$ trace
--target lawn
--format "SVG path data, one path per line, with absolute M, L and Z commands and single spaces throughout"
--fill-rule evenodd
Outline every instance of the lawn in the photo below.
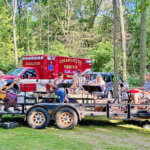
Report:
M 150 149 L 150 130 L 139 127 L 136 121 L 136 125 L 124 123 L 125 122 L 110 121 L 104 117 L 87 117 L 80 122 L 78 124 L 74 129 L 70 130 L 61 130 L 56 127 L 55 124 L 51 123 L 50 126 L 45 129 L 39 130 L 35 130 L 28 127 L 27 123 L 20 118 L 12 118 L 20 123 L 19 128 L 11 129 L 6 129 L 0 128 L 0 150 L 57 150 L 99 150 L 103 149 L 110 150 L 131 150 L 133 149 L 146 150 Z M 12 119 L 4 117 L 4 121 Z

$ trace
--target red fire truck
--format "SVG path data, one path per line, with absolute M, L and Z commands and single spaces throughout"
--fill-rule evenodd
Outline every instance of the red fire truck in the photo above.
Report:
M 36 83 L 46 84 L 47 89 L 48 89 L 48 85 L 50 81 L 58 77 L 58 73 L 60 72 L 64 73 L 64 79 L 68 80 L 72 79 L 74 74 L 80 69 L 82 73 L 85 72 L 90 71 L 91 67 L 91 59 L 80 58 L 70 57 L 57 56 L 49 55 L 30 55 L 28 56 L 23 56 L 22 59 L 22 67 L 19 67 L 8 72 L 4 77 L 6 79 L 12 79 L 21 78 L 21 82 L 17 85 L 18 84 L 14 85 L 14 90 L 19 90 L 25 92 L 32 92 L 36 91 Z

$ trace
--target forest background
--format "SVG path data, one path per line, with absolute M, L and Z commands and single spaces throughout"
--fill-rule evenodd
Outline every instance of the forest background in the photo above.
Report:
M 113 5 L 112 0 L 35 0 L 0 0 L 0 70 L 6 72 L 17 66 L 21 66 L 21 58 L 23 55 L 48 54 L 52 55 L 76 57 L 91 58 L 92 60 L 92 71 L 103 72 L 114 72 L 114 61 L 113 34 L 114 30 L 113 25 L 114 25 L 113 14 Z M 140 70 L 140 50 L 141 18 L 142 6 L 140 0 L 123 0 L 125 32 L 126 48 L 127 78 L 129 83 L 133 86 L 139 86 Z M 150 62 L 150 2 L 146 1 L 145 0 L 146 19 L 146 67 Z M 118 56 L 118 64 L 119 74 L 122 74 L 122 57 L 121 34 L 119 11 L 119 6 L 117 0 L 117 34 Z M 15 29 L 16 39 L 16 46 L 14 43 L 14 34 L 13 29 Z M 16 63 L 15 50 L 17 50 L 17 61 Z M 16 10 L 14 8 L 16 2 Z M 15 16 L 15 22 L 13 21 Z

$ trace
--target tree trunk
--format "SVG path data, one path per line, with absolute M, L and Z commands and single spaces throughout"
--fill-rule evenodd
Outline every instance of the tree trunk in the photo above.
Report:
M 13 8 L 12 6 L 13 10 L 13 30 L 14 44 L 14 49 L 15 57 L 15 61 L 16 67 L 18 64 L 18 59 L 17 48 L 16 35 L 16 31 L 15 27 L 16 29 L 15 24 L 16 26 L 15 22 L 16 16 L 16 12 L 17 0 L 13 0 L 12 2 L 14 2 L 12 4 Z
M 21 24 L 22 16 L 22 12 L 21 14 L 22 10 L 22 2 L 20 1 L 19 0 L 17 4 L 18 8 L 19 20 L 18 19 L 19 25 L 18 29 L 19 35 L 19 46 L 21 49 L 22 45 L 22 33 L 21 29 L 22 23 Z
M 114 94 L 115 99 L 116 98 L 118 94 L 118 76 L 117 78 L 118 74 L 118 53 L 117 38 L 117 4 L 116 0 L 113 0 L 113 7 L 114 21 L 114 33 L 113 37 L 114 35 L 113 39 L 114 51 L 114 85 L 113 89 L 114 91 L 113 90 Z
M 42 3 L 40 6 L 40 49 L 42 49 L 42 27 L 43 29 L 42 24 Z
M 123 13 L 124 15 L 123 11 L 122 0 L 119 0 L 119 5 L 120 19 L 121 30 L 122 44 L 122 50 L 123 64 L 123 78 L 126 82 L 127 81 L 127 77 L 126 72 L 127 72 L 126 63 L 126 37 L 124 24 L 124 20 Z
M 70 1 L 68 0 L 67 3 L 67 34 L 68 34 L 70 26 Z
M 29 17 L 28 4 L 27 5 L 27 9 L 26 7 L 27 15 L 26 19 L 27 23 L 27 51 L 30 52 L 30 44 L 29 31 L 29 21 L 28 17 Z
M 100 10 L 101 4 L 102 4 L 102 0 L 96 0 L 98 1 L 94 0 L 93 2 L 93 6 L 94 14 L 92 17 L 91 24 L 91 28 L 95 27 L 94 26 L 95 20 Z
M 47 42 L 48 46 L 47 44 L 48 48 L 48 52 L 49 51 L 50 41 L 49 35 L 50 31 L 49 18 L 49 10 L 50 12 L 49 5 L 49 0 L 48 1 L 48 29 L 47 38 Z
M 142 12 L 141 13 L 141 33 L 140 48 L 140 80 L 141 86 L 143 86 L 145 82 L 146 66 L 146 8 L 143 8 Z M 141 6 L 145 6 L 146 2 L 146 0 L 141 0 Z

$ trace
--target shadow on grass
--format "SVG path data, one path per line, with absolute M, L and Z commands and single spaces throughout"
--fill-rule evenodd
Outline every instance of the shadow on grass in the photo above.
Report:
M 24 121 L 24 119 L 22 117 L 18 116 L 3 116 L 2 119 L 3 122 L 18 122 L 19 124 L 19 126 L 29 127 L 26 121 Z
M 125 123 L 134 125 L 141 126 L 141 125 L 140 121 L 119 121 L 116 123 L 117 122 L 113 123 L 111 122 L 107 119 L 108 120 L 101 119 L 103 120 L 99 119 L 94 120 L 96 119 L 83 119 L 79 124 L 82 126 L 89 126 L 93 125 L 94 126 L 102 126 L 100 127 L 113 126 L 111 127 L 116 126 L 123 124 L 125 124 Z
M 29 127 L 28 123 L 26 122 L 28 121 L 24 121 L 24 119 L 20 116 L 3 116 L 2 118 L 2 122 L 18 122 L 20 127 L 22 126 L 23 127 Z M 50 126 L 54 125 L 54 121 L 50 121 L 49 127 Z
M 114 122 L 114 123 L 109 121 L 109 119 L 105 118 L 89 117 L 82 119 L 82 121 L 78 122 L 79 128 L 80 126 L 83 127 L 91 127 L 89 126 L 98 127 L 107 128 L 109 129 L 114 128 L 126 130 L 138 131 L 140 129 L 138 128 L 129 128 L 128 126 L 128 128 L 124 126 L 119 126 L 122 125 L 134 125 L 136 127 L 141 127 L 143 126 L 143 122 L 139 121 L 124 121 Z M 25 120 L 21 117 L 19 116 L 12 116 L 14 117 L 8 116 L 3 116 L 2 120 L 4 121 L 2 122 L 13 121 L 18 122 L 20 127 L 29 127 L 27 121 L 23 121 Z M 53 127 L 56 128 L 55 122 L 53 121 L 54 120 L 50 121 L 49 127 Z
M 143 127 L 144 124 L 145 126 L 145 122 L 141 121 L 130 120 L 126 121 L 119 121 L 112 123 L 114 122 L 109 121 L 109 119 L 103 118 L 101 119 L 97 118 L 91 119 L 93 118 L 87 118 L 83 119 L 81 122 L 77 123 L 80 125 L 78 126 L 87 127 L 91 126 L 96 127 L 108 128 L 109 129 L 114 128 L 126 130 L 134 131 L 138 132 L 138 130 L 141 134 L 141 132 L 138 127 Z M 131 127 L 128 125 L 130 125 L 134 125 Z M 134 129 L 133 127 L 134 126 Z M 142 131 L 142 128 L 141 129 Z

